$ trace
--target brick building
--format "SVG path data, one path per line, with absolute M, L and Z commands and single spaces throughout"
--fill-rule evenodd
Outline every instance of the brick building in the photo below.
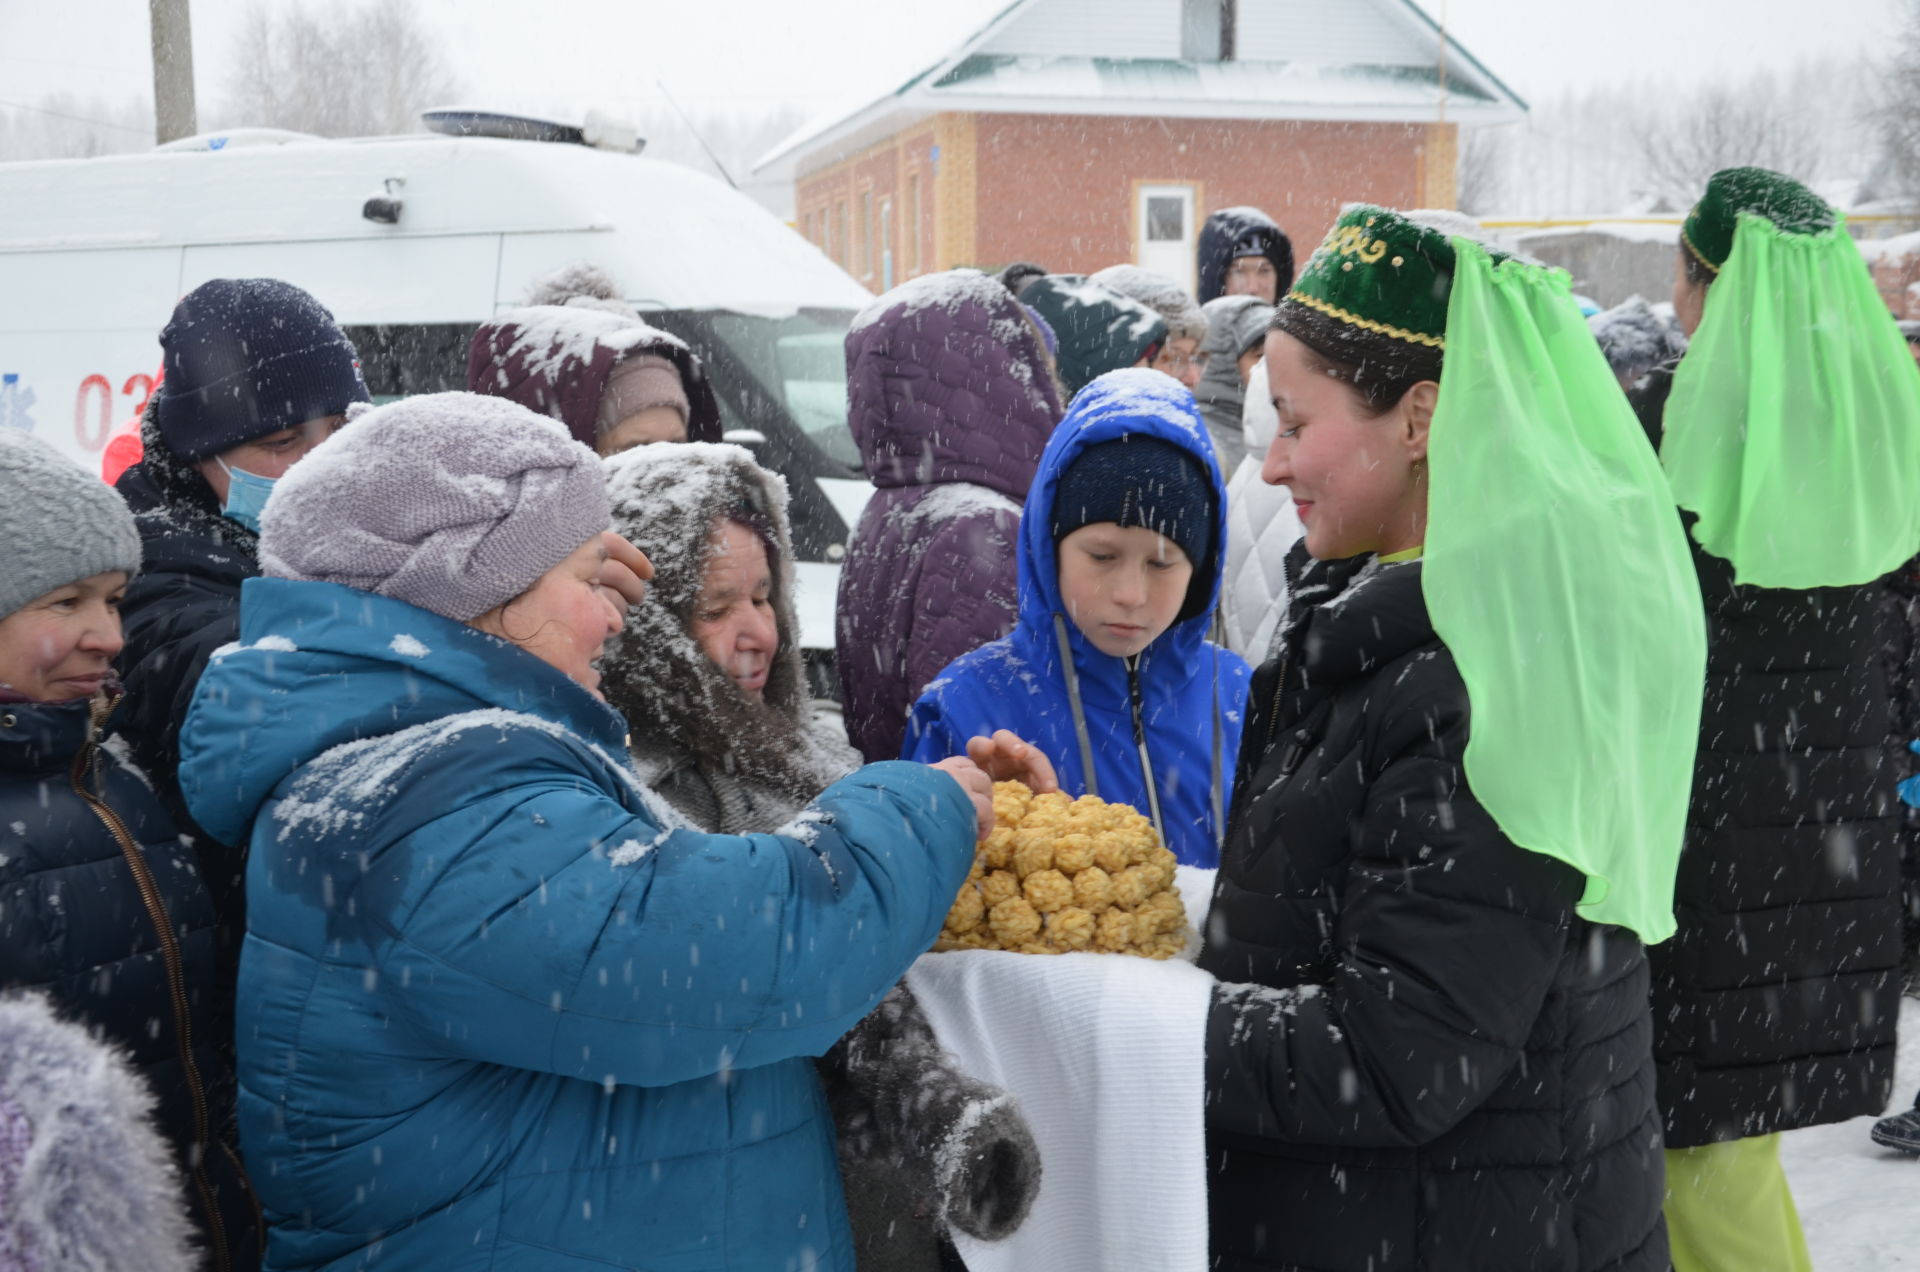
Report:
M 1349 201 L 1364 200 L 1399 206 L 1453 207 L 1458 127 L 1519 120 L 1526 105 L 1407 0 L 1015 0 L 969 39 L 895 90 L 855 111 L 811 123 L 761 160 L 756 176 L 793 176 L 798 229 L 875 292 L 927 271 L 1032 259 L 1057 272 L 1087 272 L 1122 261 L 1139 263 L 1191 284 L 1198 225 L 1215 208 L 1252 203 L 1271 214 L 1304 252 Z

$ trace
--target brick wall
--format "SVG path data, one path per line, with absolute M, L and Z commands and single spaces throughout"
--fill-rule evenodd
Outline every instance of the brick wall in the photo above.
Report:
M 855 277 L 877 291 L 881 283 L 877 249 L 869 272 L 861 195 L 871 195 L 875 226 L 881 199 L 892 199 L 896 283 L 919 273 L 969 264 L 995 268 L 1016 259 L 1033 259 L 1058 272 L 1087 272 L 1136 258 L 1136 186 L 1141 183 L 1187 183 L 1197 186 L 1199 218 L 1220 207 L 1251 203 L 1279 221 L 1301 258 L 1316 245 L 1345 202 L 1363 200 L 1394 206 L 1453 206 L 1456 125 L 1165 119 L 1160 118 L 947 113 L 828 166 L 805 172 L 796 182 L 796 224 Z M 920 221 L 913 225 L 912 192 L 917 178 Z M 846 209 L 846 240 L 837 232 L 841 207 Z
M 1920 243 L 1915 243 L 1909 250 L 1880 253 L 1873 261 L 1872 272 L 1877 287 L 1895 317 L 1903 319 L 1920 318 Z
M 979 206 L 978 259 L 986 265 L 1031 258 L 1058 272 L 1086 272 L 1135 258 L 1135 182 L 1197 183 L 1200 187 L 1199 218 L 1220 207 L 1248 204 L 1262 208 L 1286 230 L 1301 258 L 1318 243 L 1344 203 L 1359 200 L 1404 207 L 1427 205 L 1430 195 L 1452 193 L 1451 125 L 1444 126 L 1447 148 L 1444 186 L 1426 172 L 1423 161 L 1430 125 L 1287 121 L 1162 120 L 1158 118 L 1037 115 L 981 115 L 978 122 Z

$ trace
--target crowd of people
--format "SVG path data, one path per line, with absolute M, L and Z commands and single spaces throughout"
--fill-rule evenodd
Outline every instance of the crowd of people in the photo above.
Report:
M 27 435 L 0 428 L 0 1062 L 0 1268 L 571 1268 L 925 1270 L 964 1267 L 954 1234 L 991 1242 L 1018 1231 L 1047 1175 L 1017 1096 L 960 1069 L 902 976 L 931 946 L 993 823 L 996 780 L 1135 807 L 1183 866 L 1215 872 L 1195 959 L 1212 980 L 1204 1059 L 1208 1250 L 1212 1268 L 1695 1270 L 1811 1267 L 1778 1152 L 1782 1132 L 1886 1109 L 1902 987 L 1919 937 L 1920 324 L 1895 326 L 1834 211 L 1788 176 L 1737 168 L 1714 176 L 1684 224 L 1670 306 L 1639 299 L 1587 321 L 1562 275 L 1502 249 L 1459 214 L 1349 206 L 1298 269 L 1287 235 L 1255 208 L 1216 211 L 1199 238 L 1198 292 L 1129 264 L 1077 276 L 1026 263 L 922 276 L 874 300 L 847 333 L 848 423 L 875 491 L 848 546 L 837 603 L 837 703 L 817 700 L 802 659 L 786 481 L 728 443 L 702 362 L 589 266 L 566 269 L 472 335 L 464 390 L 373 404 L 349 341 L 318 298 L 276 279 L 215 279 L 185 296 L 160 334 L 165 373 L 141 424 L 142 459 L 109 487 Z M 1920 1155 L 1920 1107 L 1876 1124 L 1880 1143 Z

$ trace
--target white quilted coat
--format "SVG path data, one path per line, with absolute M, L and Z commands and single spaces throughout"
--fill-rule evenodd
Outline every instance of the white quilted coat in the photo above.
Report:
M 1285 555 L 1304 532 L 1287 488 L 1267 485 L 1260 480 L 1260 466 L 1278 428 L 1264 360 L 1254 366 L 1246 390 L 1242 421 L 1248 453 L 1228 483 L 1228 537 L 1222 605 L 1222 623 L 1226 645 L 1256 667 L 1266 660 L 1273 635 L 1284 613 L 1286 601 Z

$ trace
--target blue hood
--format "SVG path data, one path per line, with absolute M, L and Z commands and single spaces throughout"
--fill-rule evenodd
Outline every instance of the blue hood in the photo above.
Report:
M 1244 660 L 1204 639 L 1219 595 L 1226 535 L 1224 491 L 1219 469 L 1191 394 L 1172 378 L 1148 369 L 1128 369 L 1101 376 L 1084 389 L 1048 444 L 1021 519 L 1019 553 L 1019 616 L 1013 633 L 956 659 L 923 693 L 909 720 L 907 755 L 925 761 L 963 753 L 968 738 L 1006 727 L 1040 746 L 1054 760 L 1063 788 L 1075 795 L 1095 790 L 1105 799 L 1148 811 L 1158 799 L 1167 844 L 1184 864 L 1213 867 L 1228 803 L 1249 673 Z M 1125 435 L 1153 437 L 1190 453 L 1207 471 L 1215 505 L 1213 559 L 1197 563 L 1189 599 L 1204 598 L 1137 658 L 1138 720 L 1126 662 L 1097 650 L 1064 612 L 1051 527 L 1061 476 L 1085 448 Z M 1075 703 L 1058 636 L 1063 626 L 1080 699 Z M 1150 788 L 1142 741 L 1154 775 Z M 1085 721 L 1084 741 L 1075 722 Z
M 1059 588 L 1057 547 L 1050 531 L 1061 475 L 1087 447 L 1129 435 L 1152 437 L 1182 448 L 1198 460 L 1208 475 L 1213 497 L 1214 549 L 1208 561 L 1197 561 L 1189 594 L 1206 598 L 1195 615 L 1175 624 L 1139 656 L 1142 681 L 1180 687 L 1204 667 L 1201 650 L 1219 600 L 1227 532 L 1225 488 L 1213 447 L 1191 392 L 1167 374 L 1136 367 L 1104 374 L 1082 390 L 1049 441 L 1021 517 L 1019 552 L 1019 614 L 1014 643 L 1051 662 L 1056 643 L 1054 616 L 1067 614 Z M 1090 681 L 1114 691 L 1117 703 L 1126 701 L 1126 673 L 1123 660 L 1098 651 L 1068 618 L 1069 637 L 1084 693 Z
M 407 603 L 335 584 L 254 578 L 241 587 L 240 643 L 217 651 L 197 689 L 182 734 L 180 784 L 193 818 L 221 843 L 244 844 L 248 828 L 282 782 L 299 767 L 343 743 L 394 732 L 467 711 L 499 707 L 551 721 L 619 756 L 624 754 L 625 727 L 619 715 L 554 667 L 500 639 Z

